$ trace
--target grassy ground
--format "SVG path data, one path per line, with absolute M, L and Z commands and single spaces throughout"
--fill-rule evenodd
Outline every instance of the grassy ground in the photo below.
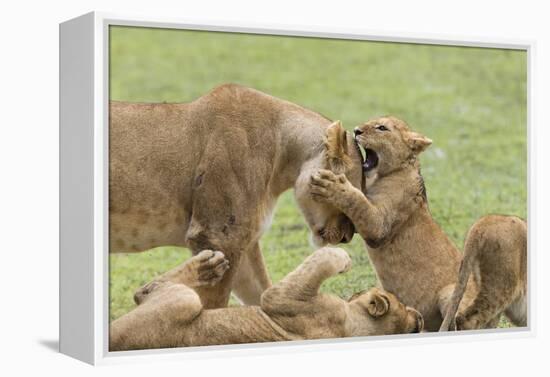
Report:
M 278 37 L 116 27 L 111 29 L 111 99 L 117 100 L 158 102 L 165 101 L 187 102 L 203 94 L 213 87 L 225 82 L 237 82 L 308 107 L 334 119 L 341 119 L 348 129 L 376 115 L 393 114 L 406 120 L 416 129 L 433 139 L 434 143 L 421 158 L 432 214 L 457 245 L 461 246 L 468 227 L 479 217 L 488 213 L 514 214 L 525 217 L 527 196 L 526 185 L 526 54 L 520 51 Z M 186 249 L 163 247 L 134 255 L 112 255 L 110 259 L 110 316 L 113 320 L 131 309 L 133 291 L 156 275 L 180 263 L 190 255 Z M 279 199 L 273 225 L 260 242 L 272 280 L 277 281 L 301 262 L 313 250 L 308 241 L 308 231 L 290 191 Z M 352 256 L 355 268 L 346 274 L 329 280 L 322 289 L 343 296 L 376 285 L 376 280 L 362 241 L 356 236 L 350 244 L 344 246 Z

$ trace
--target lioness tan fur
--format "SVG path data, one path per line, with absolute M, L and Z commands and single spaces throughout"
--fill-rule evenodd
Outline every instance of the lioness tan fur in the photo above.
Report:
M 416 310 L 406 307 L 391 294 L 375 288 L 352 296 L 349 301 L 330 295 L 319 293 L 319 287 L 325 279 L 348 270 L 351 265 L 351 259 L 343 249 L 326 247 L 318 250 L 311 255 L 297 268 L 278 283 L 265 291 L 261 298 L 261 306 L 234 307 L 208 310 L 203 308 L 199 297 L 192 288 L 218 283 L 226 271 L 229 263 L 222 253 L 205 250 L 178 267 L 141 288 L 135 296 L 138 307 L 112 323 L 110 329 L 110 351 L 130 350 L 186 346 L 196 346 L 358 336 L 419 332 L 423 326 L 422 317 Z
M 484 328 L 486 324 L 503 313 L 515 324 L 519 326 L 527 326 L 527 223 L 518 217 L 490 215 L 479 219 L 470 229 L 465 243 L 463 260 L 460 267 L 459 276 L 445 316 L 440 331 Z M 478 289 L 475 299 L 470 305 L 457 314 L 458 309 L 471 274 Z
M 330 243 L 349 242 L 354 232 L 352 224 L 343 214 L 330 205 L 317 203 L 310 196 L 308 183 L 311 173 L 322 167 L 346 174 L 352 183 L 361 187 L 361 157 L 354 147 L 353 140 L 338 123 L 297 105 L 239 85 L 225 84 L 190 103 L 166 104 L 148 104 L 113 102 L 110 106 L 109 233 L 111 252 L 135 252 L 163 245 L 187 246 L 195 253 L 205 249 L 222 250 L 231 264 L 220 283 L 212 287 L 199 287 L 198 291 L 206 309 L 226 306 L 231 290 L 246 304 L 259 304 L 261 293 L 271 285 L 259 246 L 259 239 L 268 226 L 277 197 L 289 188 L 294 188 L 297 201 L 312 231 L 314 241 L 320 246 Z
M 411 130 L 405 122 L 393 117 L 383 117 L 370 121 L 355 129 L 356 140 L 365 150 L 364 172 L 366 181 L 366 194 L 352 186 L 344 176 L 339 176 L 329 171 L 321 171 L 312 177 L 312 192 L 318 200 L 334 205 L 348 216 L 366 242 L 369 255 L 383 289 L 395 294 L 405 304 L 414 307 L 423 314 L 427 331 L 437 331 L 447 310 L 458 276 L 462 255 L 433 219 L 429 210 L 427 196 L 417 156 L 431 144 L 431 140 Z M 483 283 L 481 292 L 478 278 L 478 282 L 471 280 L 464 289 L 459 311 L 469 316 L 479 317 L 476 311 L 484 312 L 482 321 L 476 325 L 482 327 L 495 327 L 503 308 L 479 307 L 480 297 L 504 292 L 495 288 L 487 292 Z M 498 237 L 479 236 L 493 234 L 491 230 L 483 230 L 483 221 L 469 233 L 466 243 L 467 248 L 479 245 L 500 245 L 508 250 L 504 254 L 516 255 L 515 246 L 522 241 L 517 238 L 517 232 L 498 232 Z M 502 285 L 515 284 L 516 275 L 492 270 L 488 264 L 481 275 L 481 281 L 497 275 L 505 277 Z M 510 222 L 519 222 L 515 218 L 495 217 L 494 222 L 502 229 L 510 227 Z M 474 311 L 464 311 L 473 301 L 477 297 Z M 499 265 L 506 263 L 504 257 Z M 476 323 L 473 319 L 467 323 Z

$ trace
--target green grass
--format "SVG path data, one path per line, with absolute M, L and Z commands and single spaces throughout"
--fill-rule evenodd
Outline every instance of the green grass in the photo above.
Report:
M 422 157 L 422 167 L 433 217 L 460 247 L 468 227 L 479 217 L 488 213 L 506 213 L 526 217 L 527 190 L 526 103 L 526 54 L 522 51 L 315 39 L 117 27 L 111 29 L 111 79 L 110 98 L 116 100 L 158 102 L 186 102 L 194 99 L 221 83 L 234 82 L 253 87 L 312 109 L 334 119 L 340 119 L 348 129 L 374 116 L 392 114 L 407 120 L 411 126 L 435 141 Z M 111 255 L 110 260 L 110 316 L 113 320 L 131 309 L 133 290 L 157 275 L 180 263 L 190 255 L 186 249 L 163 247 L 134 255 Z M 308 241 L 308 231 L 291 193 L 287 192 L 279 199 L 272 227 L 262 239 L 261 245 L 271 278 L 276 282 L 296 266 L 313 250 Z M 377 284 L 363 242 L 356 236 L 350 244 L 343 246 L 352 255 L 354 266 L 351 272 L 325 282 L 322 290 L 345 296 Z

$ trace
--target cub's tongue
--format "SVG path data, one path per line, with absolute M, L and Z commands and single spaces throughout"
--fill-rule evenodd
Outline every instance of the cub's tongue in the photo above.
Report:
M 365 149 L 365 161 L 363 165 L 363 169 L 366 171 L 369 171 L 373 169 L 377 166 L 378 162 L 378 158 L 377 153 L 370 149 Z

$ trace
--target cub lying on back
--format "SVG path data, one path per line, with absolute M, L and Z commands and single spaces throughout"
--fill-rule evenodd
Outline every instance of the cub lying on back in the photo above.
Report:
M 261 306 L 247 306 L 205 310 L 194 288 L 201 286 L 218 284 L 229 267 L 229 263 L 222 253 L 205 250 L 138 290 L 134 298 L 138 305 L 135 309 L 112 323 L 110 327 L 110 351 L 173 347 L 229 344 L 374 335 L 420 332 L 423 327 L 422 317 L 417 311 L 402 304 L 390 293 L 384 292 L 376 288 L 356 294 L 346 301 L 335 296 L 319 293 L 319 288 L 325 279 L 348 270 L 351 265 L 351 258 L 343 249 L 326 247 L 316 251 L 284 279 L 266 290 L 261 297 Z
M 409 129 L 406 123 L 393 117 L 384 117 L 370 121 L 355 129 L 356 140 L 365 150 L 364 170 L 366 194 L 353 187 L 343 175 L 338 175 L 322 169 L 311 177 L 312 194 L 319 200 L 333 205 L 347 215 L 366 242 L 370 260 L 373 264 L 382 287 L 386 290 L 394 293 L 405 304 L 414 307 L 423 314 L 427 331 L 437 331 L 448 308 L 457 278 L 462 256 L 447 236 L 431 217 L 424 184 L 417 156 L 431 144 L 431 140 Z M 525 266 L 517 263 L 502 271 L 494 271 L 489 267 L 481 269 L 482 277 L 477 272 L 461 292 L 457 291 L 460 315 L 468 316 L 461 323 L 467 328 L 495 327 L 502 312 L 516 305 L 520 307 L 509 317 L 516 325 L 524 325 L 526 307 L 521 305 L 526 290 L 507 288 L 522 286 Z M 525 239 L 518 236 L 525 233 L 525 226 L 522 220 L 514 217 L 492 216 L 491 226 L 487 227 L 488 222 L 478 222 L 476 232 L 471 231 L 466 242 L 466 254 L 483 252 L 469 251 L 469 247 L 499 250 L 493 256 L 506 262 L 506 255 L 519 255 L 524 252 Z M 507 228 L 507 232 L 494 232 L 500 228 Z M 483 237 L 473 241 L 472 237 Z

